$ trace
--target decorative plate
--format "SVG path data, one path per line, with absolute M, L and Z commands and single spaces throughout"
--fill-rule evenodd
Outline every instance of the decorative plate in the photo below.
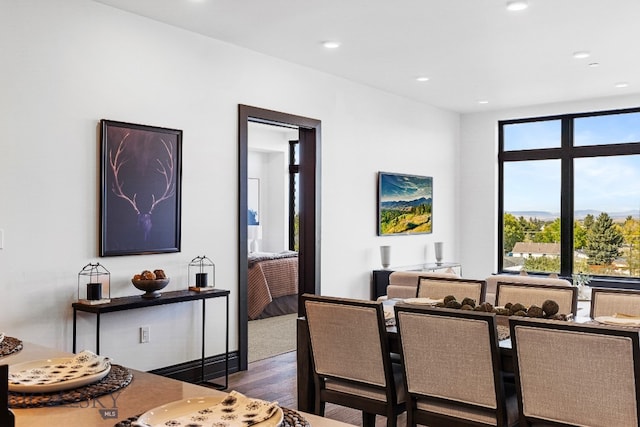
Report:
M 408 304 L 429 305 L 434 305 L 440 302 L 443 302 L 443 299 L 420 298 L 419 298 L 408 298 L 403 301 Z
M 615 315 L 611 316 L 599 316 L 594 319 L 596 322 L 609 325 L 624 326 L 636 326 L 636 327 L 640 326 L 640 317 L 624 316 L 618 316 Z
M 213 396 L 199 397 L 172 402 L 150 410 L 140 416 L 132 425 L 140 427 L 171 426 L 208 426 L 213 425 L 217 427 L 249 426 L 256 427 L 279 427 L 283 420 L 283 411 L 277 404 L 260 400 L 248 398 L 239 393 L 232 391 L 228 396 Z M 247 419 L 258 412 L 269 418 L 254 424 L 247 423 Z M 225 402 L 230 402 L 230 399 L 235 399 L 235 403 L 226 406 Z
M 111 367 L 110 360 L 85 350 L 73 357 L 30 361 L 9 366 L 9 390 L 14 392 L 33 393 L 46 393 L 79 387 L 99 381 L 109 373 Z

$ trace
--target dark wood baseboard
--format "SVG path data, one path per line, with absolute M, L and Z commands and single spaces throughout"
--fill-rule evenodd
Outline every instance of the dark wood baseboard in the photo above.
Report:
M 187 382 L 196 383 L 201 381 L 201 359 L 191 361 L 182 363 L 149 371 L 151 373 Z M 204 380 L 207 381 L 218 378 L 224 377 L 225 373 L 225 359 L 224 354 L 221 354 L 205 358 L 205 376 Z M 238 371 L 238 351 L 229 352 L 229 374 L 233 373 Z

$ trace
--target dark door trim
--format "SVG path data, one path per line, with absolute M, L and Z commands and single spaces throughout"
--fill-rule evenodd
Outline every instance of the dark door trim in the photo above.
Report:
M 299 128 L 300 154 L 300 235 L 299 266 L 299 297 L 304 293 L 320 293 L 320 185 L 321 169 L 320 158 L 321 122 L 318 120 L 245 105 L 239 105 L 239 127 L 238 131 L 239 163 L 239 176 L 238 189 L 239 193 L 238 268 L 239 286 L 238 305 L 238 336 L 239 370 L 247 370 L 248 339 L 247 276 L 247 188 L 248 122 L 256 122 L 285 127 L 295 127 Z M 303 316 L 303 306 L 299 303 L 299 314 Z

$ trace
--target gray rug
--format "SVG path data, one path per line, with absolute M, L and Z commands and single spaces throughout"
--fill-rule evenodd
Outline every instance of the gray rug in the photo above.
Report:
M 248 363 L 296 350 L 296 322 L 297 314 L 288 314 L 290 315 L 279 316 L 263 319 L 248 321 Z

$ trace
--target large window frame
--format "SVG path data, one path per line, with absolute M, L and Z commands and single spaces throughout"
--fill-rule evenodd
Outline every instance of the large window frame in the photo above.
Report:
M 560 254 L 560 277 L 571 280 L 573 269 L 574 236 L 573 232 L 574 216 L 574 160 L 579 158 L 598 157 L 603 157 L 640 154 L 640 142 L 613 143 L 609 144 L 581 146 L 574 146 L 574 126 L 575 120 L 580 118 L 640 112 L 640 108 L 633 108 L 584 113 L 569 114 L 498 121 L 499 154 L 498 152 L 499 167 L 498 228 L 498 271 L 505 274 L 503 253 L 504 241 L 504 173 L 505 163 L 524 161 L 560 159 L 561 163 L 560 213 L 561 231 Z M 509 125 L 545 121 L 561 121 L 561 144 L 559 148 L 549 148 L 514 150 L 504 151 L 504 127 Z M 640 288 L 640 278 L 603 276 L 594 276 L 591 281 L 591 286 Z

